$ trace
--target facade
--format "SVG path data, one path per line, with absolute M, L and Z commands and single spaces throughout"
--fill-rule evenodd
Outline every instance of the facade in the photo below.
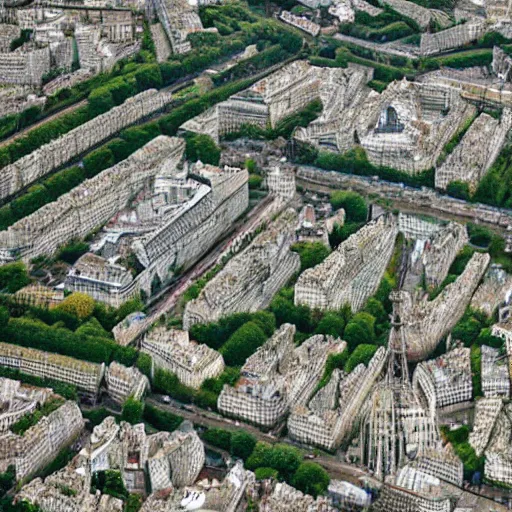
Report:
M 78 390 L 95 399 L 98 393 L 104 373 L 104 364 L 96 364 L 56 354 L 10 344 L 0 343 L 0 365 L 17 370 L 23 373 L 49 379 L 53 379 L 77 386 Z
M 423 400 L 430 410 L 468 402 L 472 401 L 472 379 L 469 348 L 457 348 L 437 358 L 424 361 L 417 365 L 412 379 L 413 389 Z
M 301 274 L 295 286 L 295 305 L 305 304 L 311 308 L 328 309 L 338 309 L 346 304 L 350 305 L 353 312 L 357 312 L 376 291 L 393 252 L 396 236 L 398 232 L 396 224 L 392 215 L 388 214 L 380 217 L 366 225 L 339 245 L 337 249 L 326 258 L 323 262 L 312 269 L 308 269 Z
M 171 100 L 171 94 L 150 89 L 126 100 L 123 104 L 113 108 L 76 128 L 5 167 L 0 178 L 0 199 L 4 199 L 65 164 L 77 156 L 82 154 L 126 127 L 164 108 Z M 0 238 L 0 248 L 4 241 Z
M 106 370 L 105 375 L 105 381 L 108 394 L 113 400 L 121 404 L 129 397 L 140 400 L 149 388 L 149 379 L 135 367 L 128 368 L 123 365 L 113 361 Z
M 84 423 L 80 409 L 76 403 L 67 401 L 56 410 L 42 418 L 22 435 L 17 435 L 9 431 L 0 436 L 0 471 L 5 472 L 9 465 L 15 465 L 16 479 L 20 480 L 29 476 L 43 468 L 53 460 L 63 448 L 69 445 L 76 439 L 83 429 Z
M 308 402 L 314 393 L 316 387 L 322 376 L 327 358 L 331 354 L 342 352 L 345 348 L 346 344 L 329 336 L 317 335 L 306 340 L 300 347 L 296 348 L 293 341 L 295 326 L 284 323 L 265 344 L 249 357 L 241 370 L 241 378 L 234 387 L 225 385 L 218 399 L 218 409 L 222 414 L 242 419 L 270 430 L 284 420 L 290 409 Z
M 297 215 L 293 209 L 288 209 L 283 213 L 252 241 L 248 247 L 229 261 L 226 265 L 202 290 L 198 298 L 188 302 L 185 307 L 183 318 L 183 327 L 188 330 L 193 324 L 214 322 L 225 316 L 239 312 L 254 312 L 267 307 L 275 295 L 300 268 L 300 256 L 290 249 L 296 239 L 295 234 Z
M 147 333 L 141 341 L 141 351 L 150 355 L 155 367 L 167 370 L 175 374 L 181 383 L 198 390 L 206 379 L 218 377 L 224 371 L 224 361 L 221 354 L 205 345 L 190 340 L 188 331 L 174 330 L 168 330 L 164 327 L 156 327 Z

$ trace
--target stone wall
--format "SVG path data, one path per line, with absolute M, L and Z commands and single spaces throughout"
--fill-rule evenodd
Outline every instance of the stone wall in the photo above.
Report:
M 218 275 L 213 278 L 203 289 L 198 298 L 187 303 L 183 317 L 183 326 L 187 331 L 193 324 L 214 322 L 227 315 L 247 311 L 251 312 L 268 307 L 276 292 L 283 287 L 290 278 L 300 267 L 300 259 L 298 254 L 289 249 L 295 241 L 295 230 L 297 223 L 297 215 L 293 209 L 289 209 L 259 235 L 254 240 L 243 252 L 231 259 Z
M 430 353 L 434 351 L 442 337 L 448 334 L 463 315 L 470 300 L 486 270 L 491 257 L 486 253 L 475 253 L 466 266 L 465 270 L 454 283 L 450 284 L 432 301 L 423 292 L 418 291 L 413 294 L 406 291 L 399 291 L 403 309 L 402 320 L 404 324 L 404 330 L 407 347 L 408 361 L 419 361 L 425 359 Z
M 43 75 L 47 74 L 50 70 L 50 49 L 47 47 L 42 49 L 25 52 L 21 50 L 9 53 L 0 53 L 0 84 L 11 84 L 41 86 Z
M 295 285 L 295 301 L 296 305 L 305 304 L 311 308 L 328 309 L 338 309 L 348 303 L 354 312 L 359 310 L 365 303 L 368 298 L 374 294 L 378 287 L 393 251 L 396 236 L 398 232 L 396 223 L 392 215 L 387 214 L 380 217 L 366 225 L 339 245 L 337 249 L 320 264 L 303 272 Z
M 423 261 L 425 272 L 425 279 L 427 286 L 433 287 L 441 285 L 448 273 L 450 267 L 457 255 L 469 241 L 465 225 L 452 222 L 433 235 L 427 243 L 423 255 Z
M 433 33 L 426 32 L 422 34 L 420 44 L 420 53 L 425 56 L 445 52 L 468 44 L 481 38 L 486 33 L 485 21 L 474 19 L 445 30 Z
M 460 181 L 468 183 L 471 193 L 475 191 L 480 181 L 492 165 L 502 149 L 509 131 L 512 126 L 512 109 L 505 108 L 500 119 L 495 119 L 487 114 L 483 113 L 474 121 L 457 146 L 442 165 L 436 169 L 435 178 L 435 188 L 445 189 L 451 181 Z
M 55 169 L 59 168 L 77 156 L 85 152 L 130 125 L 164 108 L 171 100 L 171 93 L 160 93 L 152 88 L 126 100 L 122 105 L 115 107 L 109 111 L 76 128 L 2 169 L 0 180 L 0 199 L 10 196 Z
M 12 463 L 15 467 L 17 480 L 23 479 L 48 465 L 58 454 L 61 450 L 75 440 L 82 430 L 84 423 L 80 409 L 76 403 L 68 401 L 48 415 L 41 418 L 35 425 L 30 428 L 21 436 L 9 433 L 0 439 L 0 466 L 2 473 Z
M 103 224 L 126 205 L 135 192 L 139 191 L 142 187 L 160 169 L 156 166 L 164 159 L 175 153 L 177 149 L 183 149 L 184 140 L 160 136 L 148 143 L 125 160 L 106 170 L 75 188 L 70 192 L 62 196 L 56 201 L 44 206 L 36 212 L 17 222 L 7 230 L 0 233 L 0 255 L 3 251 L 8 259 L 18 256 L 27 261 L 34 257 L 45 254 L 52 254 L 57 248 L 73 238 L 83 238 L 94 229 Z
M 97 364 L 84 361 L 65 356 L 25 347 L 0 342 L 0 365 L 17 370 L 23 373 L 49 379 L 53 379 L 77 386 L 77 388 L 94 396 L 98 394 L 99 388 L 104 372 L 104 364 Z

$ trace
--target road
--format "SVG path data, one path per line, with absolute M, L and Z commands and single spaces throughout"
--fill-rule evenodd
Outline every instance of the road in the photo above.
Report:
M 288 439 L 279 439 L 269 434 L 264 433 L 254 426 L 244 423 L 234 421 L 211 412 L 208 412 L 193 406 L 187 406 L 187 410 L 168 404 L 164 404 L 153 396 L 146 398 L 146 402 L 158 408 L 172 413 L 181 416 L 195 424 L 205 427 L 221 428 L 227 430 L 235 430 L 242 429 L 252 434 L 257 440 L 273 444 L 278 443 L 284 443 L 297 446 Z M 381 485 L 367 473 L 359 468 L 339 461 L 335 455 L 321 454 L 313 459 L 314 461 L 323 467 L 333 479 L 339 479 L 349 481 L 354 484 L 360 486 L 362 477 L 377 484 Z

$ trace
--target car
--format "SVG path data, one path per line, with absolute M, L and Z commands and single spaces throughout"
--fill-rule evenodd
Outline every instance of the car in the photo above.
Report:
M 165 396 L 165 395 L 161 397 L 162 402 L 167 403 L 167 404 L 171 403 L 171 398 L 169 396 Z

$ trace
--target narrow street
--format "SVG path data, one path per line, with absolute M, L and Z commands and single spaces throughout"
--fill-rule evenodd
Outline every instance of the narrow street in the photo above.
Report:
M 257 440 L 273 444 L 278 443 L 286 443 L 304 450 L 300 445 L 294 443 L 286 438 L 278 438 L 270 434 L 265 433 L 254 426 L 249 424 L 229 419 L 215 413 L 206 411 L 190 405 L 180 407 L 170 404 L 164 403 L 156 397 L 160 395 L 152 395 L 146 399 L 146 402 L 165 411 L 181 416 L 186 419 L 197 425 L 210 428 L 221 428 L 227 430 L 235 430 L 242 429 L 252 434 Z M 366 477 L 367 480 L 376 482 L 371 476 L 360 468 L 341 462 L 336 455 L 329 455 L 325 453 L 321 453 L 312 460 L 322 466 L 329 474 L 331 478 L 345 480 L 360 486 L 362 478 Z

